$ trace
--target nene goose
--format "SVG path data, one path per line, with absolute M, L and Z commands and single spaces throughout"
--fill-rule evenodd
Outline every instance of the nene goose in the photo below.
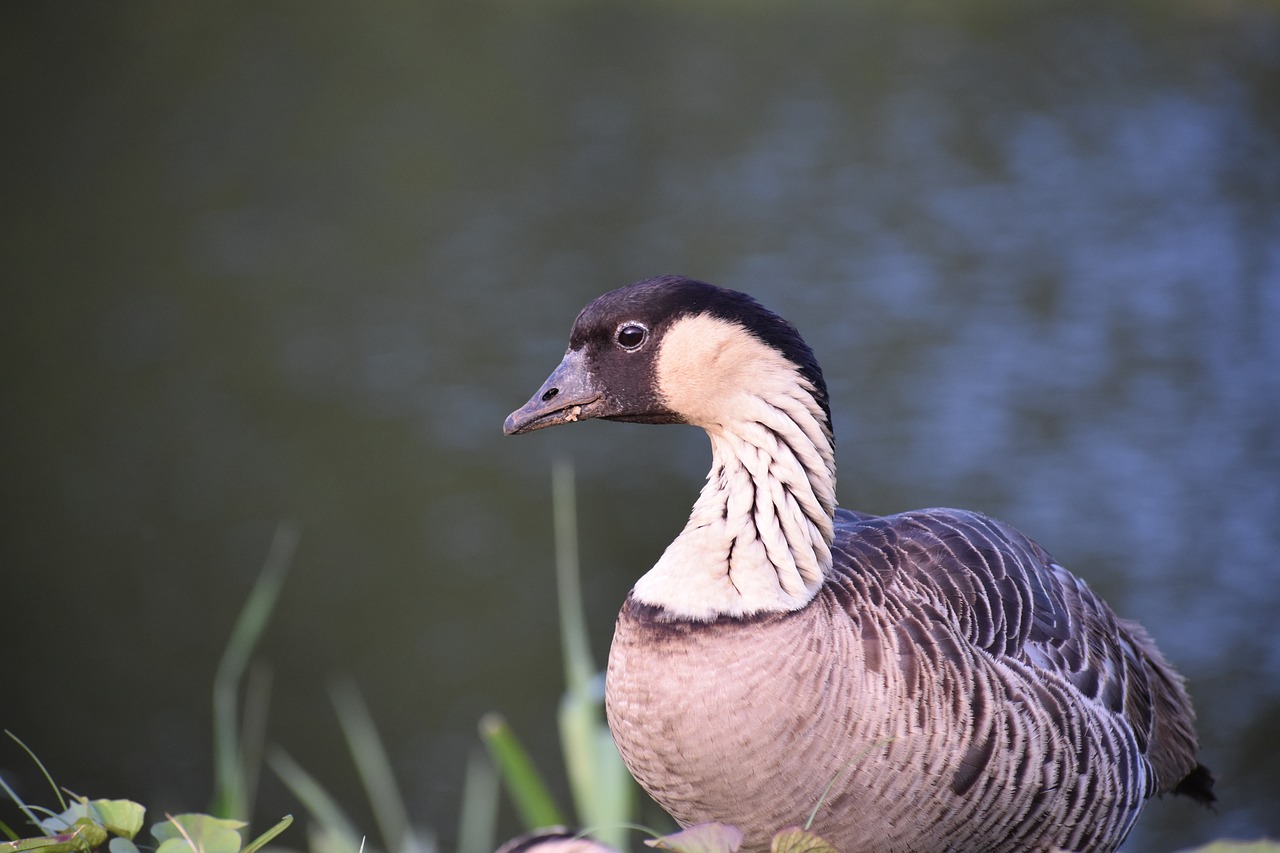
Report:
M 618 617 L 607 670 L 606 705 L 611 732 L 628 767 L 647 792 L 684 826 L 715 819 L 743 829 L 746 850 L 765 850 L 774 831 L 804 821 L 816 806 L 813 828 L 841 851 L 1113 850 L 1121 844 L 1150 796 L 1170 791 L 1212 803 L 1212 776 L 1198 761 L 1192 707 L 1182 680 L 1140 625 L 1122 619 L 1035 543 L 1007 525 L 967 510 L 927 509 L 880 517 L 836 508 L 833 436 L 826 387 L 815 358 L 794 327 L 745 294 L 670 275 L 623 287 L 593 300 L 577 316 L 563 360 L 529 402 L 507 418 L 503 432 L 516 434 L 589 418 L 698 425 L 711 437 L 713 464 L 685 528 L 631 591 Z

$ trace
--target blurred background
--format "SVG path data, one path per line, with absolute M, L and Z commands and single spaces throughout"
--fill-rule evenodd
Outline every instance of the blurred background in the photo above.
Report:
M 220 653 L 282 519 L 296 523 L 302 539 L 258 658 L 274 672 L 268 739 L 283 746 L 359 816 L 368 815 L 327 694 L 332 678 L 354 679 L 387 742 L 416 820 L 451 847 L 464 764 L 484 711 L 503 710 L 562 792 L 554 711 L 563 685 L 553 579 L 550 468 L 561 457 L 577 466 L 584 587 L 595 654 L 602 666 L 615 612 L 629 587 L 682 526 L 710 457 L 699 431 L 594 423 L 509 440 L 500 425 L 557 364 L 577 309 L 604 289 L 674 271 L 748 291 L 797 324 L 818 353 L 831 389 L 845 505 L 881 513 L 939 504 L 979 509 L 1017 525 L 1149 631 L 1188 677 L 1200 714 L 1204 761 L 1220 776 L 1216 814 L 1170 798 L 1152 804 L 1126 849 L 1163 852 L 1219 836 L 1280 835 L 1280 78 L 1280 5 L 1262 0 L 648 3 L 495 1 L 351 4 L 8 3 L 0 33 L 4 225 L 0 232 L 0 598 L 5 604 L 0 726 L 20 735 L 69 789 L 174 810 L 203 810 L 211 797 L 210 689 Z M 47 800 L 25 755 L 0 742 L 0 775 L 40 802 Z M 256 805 L 265 821 L 298 807 L 269 775 Z

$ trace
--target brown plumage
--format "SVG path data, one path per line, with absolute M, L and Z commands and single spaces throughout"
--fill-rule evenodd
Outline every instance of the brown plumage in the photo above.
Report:
M 822 372 L 794 328 L 744 295 L 669 276 L 600 296 L 578 316 L 563 363 L 528 404 L 507 420 L 509 434 L 584 418 L 693 423 L 709 432 L 714 455 L 711 473 L 684 531 L 632 591 L 618 618 L 607 678 L 607 711 L 615 740 L 629 768 L 646 790 L 684 825 L 715 820 L 740 827 L 748 850 L 765 850 L 774 831 L 814 816 L 813 828 L 842 851 L 1001 850 L 1114 850 L 1131 829 L 1147 797 L 1170 791 L 1212 803 L 1212 776 L 1198 763 L 1193 711 L 1182 681 L 1138 624 L 1116 618 L 1110 608 L 1036 544 L 1011 528 L 974 512 L 936 508 L 880 517 L 835 509 L 832 432 Z
M 799 611 L 699 623 L 665 620 L 657 609 L 628 599 L 618 621 L 609 669 L 608 706 L 620 750 L 638 781 L 683 824 L 733 817 L 757 845 L 781 826 L 802 822 L 820 801 L 814 827 L 842 850 L 1110 850 L 1123 839 L 1147 796 L 1173 790 L 1196 764 L 1189 702 L 1178 678 L 1140 630 L 1119 622 L 1105 605 L 1028 540 L 982 516 L 951 510 L 931 510 L 881 518 L 838 517 L 834 547 L 836 572 L 811 603 Z

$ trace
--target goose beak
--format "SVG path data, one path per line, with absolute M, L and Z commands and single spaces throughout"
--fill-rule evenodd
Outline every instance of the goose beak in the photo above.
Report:
M 507 417 L 502 430 L 507 435 L 516 435 L 560 424 L 596 417 L 604 413 L 603 393 L 595 384 L 585 363 L 585 349 L 567 351 L 561 363 L 527 403 Z

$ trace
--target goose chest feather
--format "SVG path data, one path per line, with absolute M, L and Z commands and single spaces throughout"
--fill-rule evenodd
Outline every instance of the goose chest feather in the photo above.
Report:
M 767 850 L 772 833 L 814 815 L 813 827 L 842 851 L 1113 850 L 1121 844 L 1150 796 L 1173 791 L 1210 804 L 1213 776 L 1198 762 L 1194 715 L 1180 675 L 1167 663 L 1141 626 L 1123 619 L 1035 543 L 1006 525 L 971 511 L 930 509 L 879 517 L 836 508 L 833 436 L 825 382 L 812 353 L 792 325 L 743 294 L 677 276 L 642 281 L 598 297 L 578 314 L 564 359 L 530 401 L 505 421 L 508 435 L 588 418 L 699 425 L 711 438 L 713 465 L 684 529 L 632 590 L 619 615 L 607 671 L 606 704 L 610 728 L 626 764 L 647 792 L 683 825 L 719 820 L 744 830 L 746 850 Z

